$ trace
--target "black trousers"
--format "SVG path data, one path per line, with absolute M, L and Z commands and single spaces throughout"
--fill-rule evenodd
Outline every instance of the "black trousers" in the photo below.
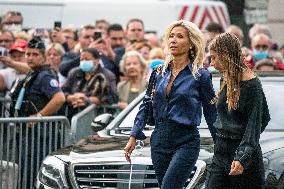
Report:
M 211 166 L 209 168 L 207 176 L 206 185 L 206 189 L 262 189 L 264 186 L 264 170 L 262 154 L 260 146 L 256 149 L 251 158 L 251 161 L 248 168 L 244 170 L 243 174 L 234 176 L 229 175 L 231 164 L 235 156 L 235 152 L 241 141 L 241 140 L 232 139 L 228 139 L 217 137 L 214 149 L 214 154 Z

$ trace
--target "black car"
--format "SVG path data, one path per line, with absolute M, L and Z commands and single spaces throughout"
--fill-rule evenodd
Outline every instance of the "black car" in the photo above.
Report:
M 155 176 L 150 154 L 149 138 L 154 127 L 146 126 L 144 132 L 148 138 L 143 141 L 137 141 L 136 149 L 132 153 L 132 164 L 129 164 L 124 157 L 123 148 L 127 142 L 132 125 L 143 97 L 142 93 L 129 106 L 110 122 L 112 118 L 111 114 L 105 114 L 97 117 L 93 126 L 94 130 L 104 129 L 82 139 L 72 146 L 64 148 L 54 152 L 45 159 L 38 174 L 36 186 L 40 188 L 106 188 L 110 189 L 114 188 L 125 189 L 147 188 L 152 189 L 158 188 L 158 184 Z M 266 187 L 270 189 L 277 188 L 284 188 L 284 101 L 283 97 L 284 91 L 284 77 L 261 77 L 261 79 L 269 106 L 271 116 L 271 120 L 264 133 L 262 133 L 260 141 L 263 153 L 263 158 L 265 167 Z M 195 168 L 189 176 L 185 188 L 203 188 L 206 172 L 206 167 L 210 164 L 213 154 L 213 142 L 204 120 L 199 127 L 201 138 L 201 150 Z M 219 86 L 219 78 L 213 78 L 213 82 L 214 86 Z

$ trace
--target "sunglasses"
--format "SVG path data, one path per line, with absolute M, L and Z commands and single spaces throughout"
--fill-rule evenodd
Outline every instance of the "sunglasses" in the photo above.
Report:
M 257 45 L 256 44 L 255 49 L 268 49 L 268 45 Z

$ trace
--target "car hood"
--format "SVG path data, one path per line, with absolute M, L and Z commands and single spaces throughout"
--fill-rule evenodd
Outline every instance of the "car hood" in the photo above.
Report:
M 67 162 L 82 161 L 89 161 L 89 163 L 91 159 L 96 159 L 117 158 L 124 161 L 124 156 L 123 149 L 127 142 L 128 137 L 120 136 L 102 137 L 98 135 L 92 135 L 80 140 L 72 146 L 60 149 L 56 151 L 52 154 L 63 160 Z M 262 150 L 264 155 L 276 149 L 283 148 L 284 146 L 284 132 L 267 131 L 261 134 L 260 143 Z M 210 139 L 206 138 L 201 138 L 201 150 L 199 155 L 199 159 L 204 160 L 207 164 L 213 155 L 213 146 Z M 150 151 L 150 141 L 149 137 L 141 142 L 139 149 L 134 150 L 132 155 L 133 157 L 146 158 L 151 156 Z
M 86 162 L 109 161 L 125 161 L 123 149 L 127 142 L 128 137 L 102 137 L 98 135 L 93 135 L 82 139 L 72 146 L 58 150 L 52 154 L 64 161 L 73 163 L 80 162 Z M 132 154 L 132 160 L 150 159 L 151 156 L 150 151 L 150 139 L 148 138 L 136 144 L 136 148 Z M 204 149 L 202 146 L 199 155 L 199 160 L 204 160 L 205 162 L 209 161 L 213 155 L 210 145 L 204 145 Z
M 276 131 L 269 131 L 269 130 L 262 133 L 260 139 L 260 143 L 262 150 L 263 154 L 265 154 L 269 152 L 273 151 L 277 149 L 282 148 L 284 147 L 284 142 L 283 144 L 284 138 L 284 132 Z

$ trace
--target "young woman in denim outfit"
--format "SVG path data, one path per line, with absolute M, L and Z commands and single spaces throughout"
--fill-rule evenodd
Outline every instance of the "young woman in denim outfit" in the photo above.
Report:
M 213 66 L 223 74 L 220 90 L 214 101 L 217 105 L 218 117 L 216 122 L 217 134 L 214 150 L 214 157 L 208 174 L 206 188 L 211 189 L 259 189 L 263 188 L 264 180 L 264 168 L 262 154 L 259 142 L 260 134 L 266 127 L 270 119 L 269 111 L 264 93 L 260 81 L 248 67 L 243 60 L 239 40 L 235 35 L 228 33 L 224 33 L 215 38 L 210 44 L 209 48 L 211 59 L 211 65 Z
M 152 72 L 156 74 L 155 91 L 153 98 L 153 117 L 155 121 L 155 128 L 151 137 L 151 156 L 157 178 L 159 185 L 162 189 L 182 189 L 191 172 L 193 169 L 198 157 L 200 148 L 200 137 L 197 127 L 200 123 L 202 111 L 202 105 L 205 117 L 210 130 L 213 136 L 215 135 L 213 124 L 216 118 L 216 106 L 209 103 L 215 96 L 209 71 L 202 68 L 202 60 L 204 56 L 204 49 L 205 45 L 203 35 L 196 25 L 188 21 L 180 20 L 172 23 L 168 28 L 165 35 L 165 39 L 166 51 L 168 55 L 163 66 Z M 131 162 L 130 156 L 135 147 L 136 140 L 146 139 L 142 132 L 145 122 L 145 99 L 150 97 L 145 95 L 144 100 L 135 119 L 129 140 L 124 150 L 127 161 Z

